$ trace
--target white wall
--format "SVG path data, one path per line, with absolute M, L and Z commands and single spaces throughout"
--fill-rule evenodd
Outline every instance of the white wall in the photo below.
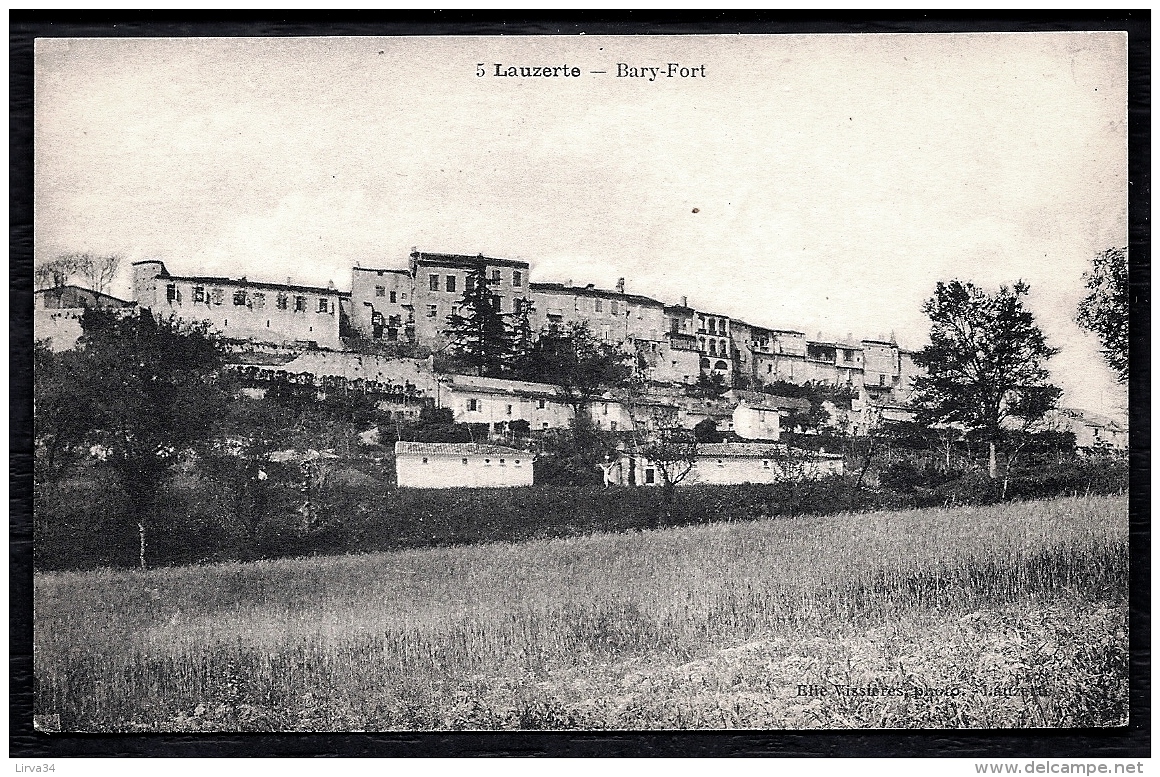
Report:
M 428 454 L 407 454 L 396 455 L 397 482 L 400 487 L 430 488 L 479 487 L 510 487 L 533 485 L 532 455 L 527 453 L 500 456 Z
M 741 402 L 733 412 L 733 430 L 742 438 L 752 440 L 778 440 L 780 436 L 780 419 L 779 412 L 774 409 L 760 409 L 751 407 Z

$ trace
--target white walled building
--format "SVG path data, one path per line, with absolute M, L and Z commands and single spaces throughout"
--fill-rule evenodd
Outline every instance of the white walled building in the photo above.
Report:
M 776 405 L 769 403 L 748 402 L 743 400 L 735 408 L 732 415 L 732 430 L 740 437 L 747 440 L 777 441 L 780 436 L 780 409 Z
M 693 469 L 678 485 L 733 485 L 745 483 L 770 483 L 799 480 L 810 480 L 844 473 L 844 460 L 841 455 L 816 453 L 776 444 L 745 443 L 698 444 Z M 664 485 L 664 478 L 657 463 L 630 452 L 623 452 L 610 476 L 613 483 L 620 485 L 659 486 Z
M 218 277 L 171 275 L 162 261 L 156 260 L 133 262 L 133 295 L 138 305 L 160 318 L 176 317 L 187 322 L 207 322 L 213 330 L 225 338 L 276 343 L 296 343 L 338 349 L 343 346 L 340 336 L 343 309 L 349 305 L 350 293 L 331 288 L 268 283 Z
M 437 384 L 435 397 L 436 407 L 451 408 L 455 423 L 488 424 L 492 433 L 503 433 L 512 421 L 526 420 L 532 430 L 564 428 L 570 425 L 573 413 L 571 406 L 564 402 L 558 387 L 548 384 L 475 376 L 454 374 L 444 376 Z
M 425 443 L 400 441 L 395 443 L 397 483 L 399 487 L 424 488 L 483 488 L 528 486 L 533 484 L 533 454 L 505 446 L 475 443 Z

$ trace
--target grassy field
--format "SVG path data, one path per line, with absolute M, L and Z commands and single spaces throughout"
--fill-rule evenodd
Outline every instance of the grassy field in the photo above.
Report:
M 153 570 L 39 574 L 35 580 L 36 713 L 72 731 L 354 730 L 523 728 L 544 729 L 1107 726 L 1127 719 L 1127 499 L 1095 496 L 980 507 L 769 520 L 578 538 Z

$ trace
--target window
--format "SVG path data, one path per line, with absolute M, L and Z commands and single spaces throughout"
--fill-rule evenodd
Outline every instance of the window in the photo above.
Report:
M 427 318 L 433 318 L 437 317 L 438 313 L 438 308 L 436 304 L 431 304 L 427 306 Z
M 522 287 L 522 275 L 521 271 L 513 271 L 513 287 Z
M 767 374 L 771 374 L 772 372 L 773 365 L 769 364 L 768 366 L 767 364 Z
M 462 465 L 466 466 L 467 464 L 468 466 L 468 460 L 467 458 L 463 458 L 462 461 Z
M 330 310 L 329 301 L 325 298 L 319 298 L 318 303 L 318 313 L 328 313 Z
M 276 307 L 281 310 L 286 310 L 288 307 L 288 296 L 284 293 L 278 293 L 276 300 Z
M 256 310 L 260 310 L 264 309 L 265 299 L 265 295 L 262 293 L 255 293 L 253 296 L 253 308 Z
M 395 290 L 391 290 L 389 296 L 389 300 L 392 304 L 397 302 L 397 293 Z
M 499 465 L 501 466 L 505 466 L 506 464 L 506 459 L 502 458 L 500 459 L 499 460 Z
M 493 269 L 491 279 L 493 283 L 497 283 L 501 281 L 501 271 L 498 269 Z
M 431 274 L 429 277 L 429 286 L 431 291 L 439 291 L 439 276 L 435 274 Z
M 498 312 L 502 312 L 502 299 L 497 295 L 492 295 L 492 302 L 494 310 Z
M 245 306 L 247 301 L 245 290 L 238 290 L 233 293 L 233 306 Z
M 599 313 L 603 311 L 603 301 L 599 299 L 596 299 L 594 305 L 595 303 L 595 309 L 594 307 L 595 312 Z
M 206 301 L 205 290 L 203 286 L 195 286 L 193 290 L 193 301 L 196 303 L 200 303 Z
M 474 289 L 475 281 L 475 276 L 472 274 L 468 274 L 465 279 L 465 290 L 470 291 Z
M 506 407 L 506 415 L 511 416 L 513 412 L 513 405 L 511 404 L 507 404 Z
M 474 412 L 479 410 L 479 404 L 477 399 L 469 399 L 467 408 L 469 412 Z
M 485 466 L 489 466 L 491 465 L 491 461 L 488 457 L 484 459 L 484 464 Z
M 619 306 L 618 305 L 618 301 L 614 300 L 610 302 L 610 312 L 613 316 L 618 315 Z
M 655 484 L 655 469 L 651 468 L 647 468 L 645 471 L 645 484 Z
M 614 420 L 610 422 L 610 431 L 614 431 L 613 432 L 617 431 L 618 427 L 618 422 Z
M 718 459 L 717 458 L 716 463 L 718 467 L 724 467 L 724 464 L 722 459 Z
M 602 414 L 606 416 L 608 415 L 608 404 L 603 402 L 602 407 Z
M 423 457 L 422 460 L 422 464 L 426 465 L 427 463 L 428 465 L 428 459 L 427 457 Z
M 448 275 L 446 278 L 446 285 L 445 287 L 447 292 L 456 292 L 456 276 L 452 275 Z
M 764 469 L 770 469 L 770 461 L 768 460 L 763 460 L 762 464 Z
M 384 297 L 386 293 L 386 290 L 384 286 L 376 285 L 375 288 L 375 297 Z
M 542 424 L 542 428 L 546 429 L 549 428 L 549 423 L 548 421 L 544 421 Z
M 172 302 L 178 299 L 178 294 L 177 289 L 175 284 L 171 283 L 166 285 L 166 297 L 168 302 Z
M 884 374 L 880 374 L 879 379 L 879 386 L 885 386 L 886 384 L 886 375 Z
M 306 312 L 306 305 L 307 301 L 305 296 L 295 296 L 295 312 Z
M 539 401 L 538 399 L 538 409 L 544 409 L 546 405 L 546 403 L 544 399 L 540 399 Z
M 517 459 L 513 461 L 516 467 L 521 466 L 521 460 Z

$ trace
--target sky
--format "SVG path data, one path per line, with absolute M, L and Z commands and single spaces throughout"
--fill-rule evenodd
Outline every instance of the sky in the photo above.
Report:
M 411 249 L 527 259 L 534 281 L 568 281 L 610 288 L 624 276 L 627 291 L 737 317 L 751 323 L 833 338 L 895 336 L 903 347 L 922 348 L 930 325 L 920 308 L 937 281 L 958 278 L 992 289 L 1022 279 L 1031 284 L 1030 307 L 1059 354 L 1050 363 L 1067 405 L 1122 416 L 1127 396 L 1099 355 L 1099 341 L 1073 324 L 1092 256 L 1127 241 L 1126 36 L 1121 33 L 740 36 L 183 39 L 40 39 L 35 50 L 35 258 L 41 262 L 71 250 L 122 254 L 127 262 L 160 257 L 174 274 L 213 274 L 349 288 L 351 267 L 404 267 Z M 497 67 L 555 67 L 553 77 L 497 77 Z M 113 292 L 130 295 L 127 269 Z

